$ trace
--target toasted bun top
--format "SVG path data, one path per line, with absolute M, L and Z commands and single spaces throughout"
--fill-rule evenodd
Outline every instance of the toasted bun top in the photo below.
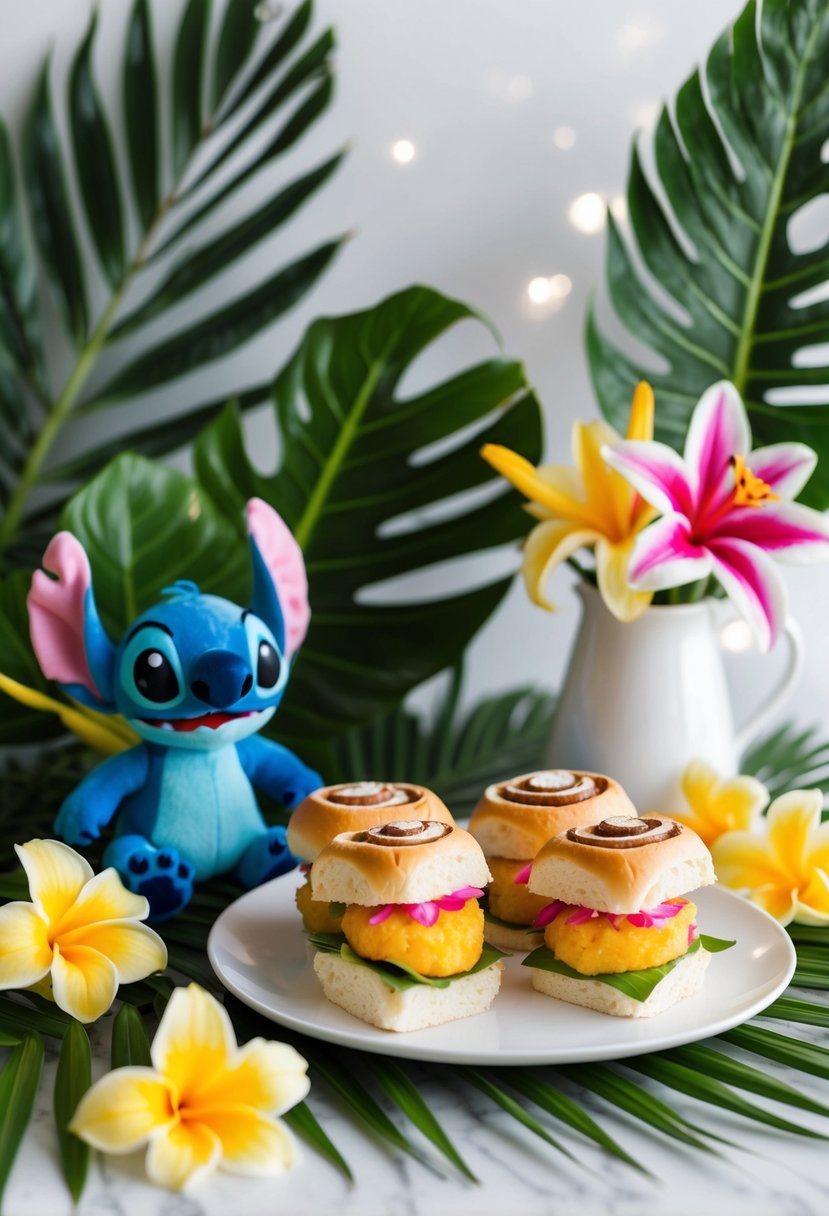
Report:
M 534 861 L 529 880 L 529 891 L 568 903 L 615 913 L 627 913 L 657 906 L 662 902 L 716 881 L 710 853 L 698 835 L 689 828 L 666 817 L 650 816 L 643 819 L 614 816 L 598 824 L 583 825 L 559 834 L 541 849 Z
M 293 854 L 307 861 L 314 861 L 322 849 L 341 833 L 357 831 L 385 823 L 394 818 L 408 818 L 454 824 L 453 818 L 441 799 L 427 788 L 408 783 L 364 781 L 325 787 L 310 794 L 292 813 L 287 830 L 287 844 Z
M 516 860 L 533 858 L 545 843 L 560 832 L 574 826 L 594 823 L 613 815 L 635 816 L 636 810 L 620 785 L 611 778 L 601 774 L 566 770 L 543 770 L 491 785 L 486 790 L 469 823 L 469 829 L 478 841 L 486 856 L 497 856 Z
M 370 906 L 389 903 L 417 903 L 443 897 L 465 886 L 484 888 L 491 879 L 484 856 L 475 840 L 463 829 L 436 821 L 396 820 L 361 831 L 341 833 L 319 854 L 310 871 L 312 899 Z

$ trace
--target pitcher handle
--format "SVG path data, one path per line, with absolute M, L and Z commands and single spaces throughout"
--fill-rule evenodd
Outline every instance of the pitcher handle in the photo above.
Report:
M 801 630 L 797 622 L 790 615 L 784 624 L 783 634 L 788 644 L 788 657 L 786 666 L 776 686 L 762 705 L 735 733 L 735 743 L 738 756 L 742 755 L 764 727 L 773 719 L 782 705 L 787 699 L 802 670 L 804 658 L 804 644 Z

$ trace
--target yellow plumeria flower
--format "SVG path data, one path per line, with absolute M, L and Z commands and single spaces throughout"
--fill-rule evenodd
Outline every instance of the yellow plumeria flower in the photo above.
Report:
M 124 1154 L 148 1144 L 145 1164 L 148 1177 L 158 1185 L 179 1190 L 204 1178 L 220 1166 L 232 1172 L 272 1176 L 292 1166 L 296 1159 L 295 1141 L 285 1126 L 274 1117 L 301 1101 L 309 1090 L 306 1061 L 289 1045 L 255 1038 L 239 1049 L 230 1020 L 222 1005 L 196 984 L 174 991 L 163 1016 L 150 1051 L 153 1067 L 129 1066 L 110 1072 L 93 1085 L 80 1102 L 69 1130 L 105 1153 Z
M 554 568 L 584 547 L 594 547 L 598 588 L 606 605 L 616 618 L 627 623 L 642 614 L 651 602 L 652 593 L 632 590 L 628 583 L 628 568 L 635 540 L 639 532 L 657 515 L 625 479 L 608 466 L 601 455 L 602 447 L 619 443 L 621 438 L 604 420 L 587 423 L 575 422 L 572 433 L 573 456 L 576 467 L 549 465 L 536 468 L 516 453 L 500 445 L 486 444 L 480 454 L 532 502 L 526 509 L 541 522 L 531 531 L 524 549 L 523 574 L 530 599 L 544 608 L 555 610 L 544 589 Z M 634 392 L 626 438 L 652 440 L 654 404 L 652 388 L 642 381 Z
M 141 922 L 149 913 L 148 900 L 125 889 L 115 869 L 106 869 L 96 876 L 87 861 L 67 845 L 53 840 L 34 840 L 14 847 L 26 873 L 32 902 L 12 902 L 0 907 L 0 989 L 34 988 L 53 999 L 62 1010 L 84 1023 L 95 1021 L 111 1007 L 120 983 L 131 983 L 167 967 L 167 950 L 159 935 Z
M 681 780 L 681 787 L 689 809 L 671 816 L 695 831 L 709 848 L 724 832 L 752 829 L 769 801 L 768 791 L 759 780 L 750 776 L 740 776 L 724 779 L 708 764 L 701 760 L 694 760 L 686 767 Z
M 712 853 L 718 878 L 721 883 L 745 894 L 782 923 L 824 924 L 829 922 L 829 823 L 821 825 L 822 794 L 818 789 L 790 792 L 775 799 L 761 823 L 762 832 L 736 831 L 725 833 L 715 843 Z

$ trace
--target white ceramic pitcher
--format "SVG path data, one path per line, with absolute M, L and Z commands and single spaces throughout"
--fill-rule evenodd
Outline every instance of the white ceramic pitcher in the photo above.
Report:
M 578 588 L 584 611 L 555 717 L 546 760 L 551 767 L 585 769 L 606 773 L 619 780 L 641 812 L 677 811 L 684 807 L 678 780 L 690 758 L 707 759 L 723 776 L 736 773 L 741 753 L 774 716 L 789 693 L 802 667 L 802 638 L 795 622 L 789 618 L 784 632 L 789 648 L 787 667 L 778 684 L 748 721 L 735 730 L 723 663 L 721 637 L 726 620 L 734 616 L 724 601 L 711 599 L 692 604 L 651 607 L 636 622 L 622 624 L 609 613 L 595 587 L 582 583 Z

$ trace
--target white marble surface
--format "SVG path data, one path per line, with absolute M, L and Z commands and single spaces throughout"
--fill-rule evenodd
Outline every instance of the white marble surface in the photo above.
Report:
M 646 1180 L 575 1135 L 550 1123 L 550 1130 L 579 1159 L 576 1165 L 523 1130 L 478 1093 L 456 1081 L 436 1082 L 423 1068 L 414 1074 L 422 1092 L 482 1183 L 480 1187 L 391 1154 L 361 1133 L 329 1102 L 320 1085 L 311 1093 L 314 1110 L 355 1171 L 354 1186 L 305 1146 L 299 1168 L 281 1179 L 253 1180 L 218 1174 L 193 1194 L 173 1195 L 150 1186 L 144 1178 L 141 1155 L 94 1159 L 79 1216 L 217 1216 L 232 1211 L 249 1216 L 279 1212 L 295 1216 L 488 1216 L 513 1211 L 532 1212 L 534 1216 L 604 1216 L 821 1216 L 829 1209 L 829 1185 L 824 1144 L 753 1126 L 733 1116 L 682 1099 L 680 1109 L 696 1122 L 742 1146 L 738 1149 L 725 1148 L 721 1158 L 702 1156 L 644 1131 L 625 1117 L 612 1115 L 595 1100 L 587 1099 L 606 1129 L 649 1166 L 656 1180 Z M 74 1209 L 60 1176 L 51 1111 L 51 1085 L 56 1061 L 48 1060 L 37 1108 L 6 1192 L 2 1216 L 68 1216 Z M 829 1101 L 829 1084 L 770 1066 L 769 1070 L 819 1100 Z M 827 1119 L 765 1103 L 768 1109 L 825 1133 L 829 1130 Z M 105 1071 L 108 1048 L 105 1031 L 95 1041 L 95 1072 Z M 791 1029 L 816 1041 L 826 1041 L 826 1032 Z M 437 1160 L 428 1143 L 422 1142 L 424 1153 Z

